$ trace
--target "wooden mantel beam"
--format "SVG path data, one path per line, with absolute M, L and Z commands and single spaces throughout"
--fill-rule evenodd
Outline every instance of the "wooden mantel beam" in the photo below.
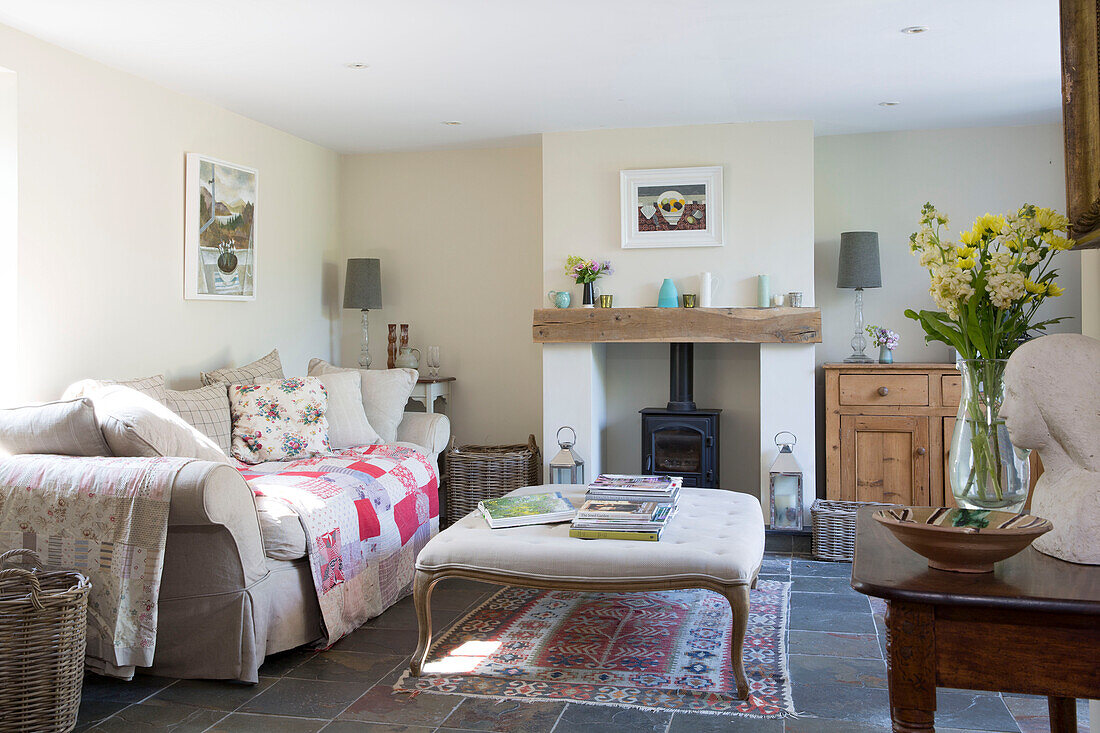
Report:
M 533 319 L 533 339 L 535 343 L 664 342 L 792 343 L 821 343 L 821 313 L 819 308 L 668 308 L 648 307 L 644 308 L 557 308 L 535 309 Z

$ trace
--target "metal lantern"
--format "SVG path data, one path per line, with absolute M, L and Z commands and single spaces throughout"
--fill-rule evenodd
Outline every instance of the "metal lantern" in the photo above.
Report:
M 776 434 L 774 440 L 780 451 L 770 470 L 769 490 L 770 510 L 770 525 L 772 529 L 794 531 L 801 530 L 803 526 L 803 475 L 802 468 L 793 454 L 793 448 L 797 442 L 797 437 L 792 433 L 785 431 Z M 788 442 L 779 440 L 782 435 L 790 435 L 792 440 Z
M 556 432 L 556 438 L 561 450 L 549 461 L 550 473 L 550 483 L 555 484 L 585 484 L 584 473 L 584 460 L 573 450 L 577 437 L 575 430 L 569 426 L 563 426 Z M 569 430 L 573 435 L 572 440 L 561 441 L 560 435 L 563 430 Z

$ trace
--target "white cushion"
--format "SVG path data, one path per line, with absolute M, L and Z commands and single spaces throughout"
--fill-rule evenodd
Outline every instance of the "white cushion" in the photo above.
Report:
M 0 456 L 29 453 L 80 456 L 110 456 L 111 452 L 105 441 L 96 419 L 93 404 L 89 399 L 84 397 L 71 400 L 4 409 L 0 409 Z
M 395 442 L 397 429 L 403 418 L 405 407 L 414 388 L 418 377 L 418 371 L 410 369 L 388 369 L 382 370 L 360 369 L 347 369 L 336 367 L 321 359 L 312 359 L 309 364 L 309 375 L 314 376 L 335 372 L 356 371 L 361 375 L 361 387 L 363 407 L 368 421 L 381 437 L 383 442 L 389 444 Z
M 307 556 L 306 536 L 298 514 L 283 500 L 266 496 L 256 496 L 255 501 L 261 532 L 267 557 L 278 560 L 293 560 Z
M 166 390 L 165 404 L 176 414 L 216 443 L 223 452 L 228 453 L 231 447 L 231 434 L 232 424 L 226 384 L 220 383 L 186 391 Z
M 470 514 L 430 540 L 417 557 L 416 568 L 431 571 L 456 568 L 505 573 L 520 578 L 582 582 L 708 578 L 727 584 L 749 584 L 761 566 L 764 549 L 764 521 L 759 501 L 751 495 L 715 489 L 684 489 L 680 491 L 677 514 L 665 529 L 659 542 L 612 540 L 585 540 L 568 537 L 570 522 L 491 530 L 478 511 Z M 524 487 L 507 495 L 517 495 L 559 491 L 578 508 L 583 502 L 586 487 L 572 485 Z
M 228 458 L 212 440 L 194 428 L 164 405 L 145 394 L 121 385 L 101 387 L 91 395 L 96 417 L 106 441 L 115 456 L 164 456 L 187 457 L 229 464 Z
M 363 404 L 361 390 L 361 375 L 356 369 L 322 374 L 317 376 L 327 393 L 328 407 L 325 416 L 328 423 L 329 441 L 333 450 L 371 445 L 384 442 L 368 421 Z

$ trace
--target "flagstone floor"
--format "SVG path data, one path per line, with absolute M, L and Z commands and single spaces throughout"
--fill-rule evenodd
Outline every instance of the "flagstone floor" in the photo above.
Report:
M 395 695 L 390 688 L 404 669 L 416 641 L 416 622 L 411 599 L 407 598 L 325 652 L 293 651 L 270 657 L 260 671 L 260 684 L 248 685 L 139 676 L 131 683 L 121 683 L 90 675 L 84 687 L 78 731 L 115 732 L 150 731 L 262 731 L 266 733 L 348 733 L 498 731 L 533 733 L 571 733 L 578 731 L 685 733 L 740 731 L 747 733 L 870 733 L 890 730 L 884 651 L 883 607 L 849 588 L 850 565 L 810 560 L 804 538 L 770 537 L 763 575 L 792 582 L 789 659 L 795 707 L 802 717 L 771 721 L 680 713 L 656 713 L 605 706 L 575 705 L 559 702 L 498 702 L 452 695 Z M 1045 699 L 956 690 L 940 690 L 937 702 L 937 732 L 948 733 L 987 731 L 1048 732 Z M 433 619 L 441 627 L 447 626 L 495 591 L 495 587 L 469 581 L 442 581 L 433 594 Z M 1080 703 L 1081 732 L 1087 733 L 1087 704 Z

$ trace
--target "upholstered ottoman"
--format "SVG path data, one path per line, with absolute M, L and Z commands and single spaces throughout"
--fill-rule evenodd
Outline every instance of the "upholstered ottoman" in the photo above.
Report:
M 678 513 L 665 530 L 659 542 L 612 540 L 585 540 L 568 537 L 569 522 L 491 530 L 478 512 L 473 512 L 432 539 L 417 556 L 414 598 L 419 626 L 419 642 L 410 664 L 411 674 L 419 676 L 431 641 L 430 594 L 435 583 L 446 577 L 462 577 L 492 583 L 550 589 L 621 592 L 702 588 L 717 591 L 727 597 L 733 612 L 733 665 L 740 699 L 747 698 L 748 686 L 743 667 L 741 650 L 747 626 L 750 588 L 755 586 L 764 553 L 764 525 L 759 501 L 750 495 L 711 489 L 682 489 L 678 502 Z M 584 502 L 584 485 L 522 487 L 508 495 L 517 495 L 559 491 L 578 507 Z

